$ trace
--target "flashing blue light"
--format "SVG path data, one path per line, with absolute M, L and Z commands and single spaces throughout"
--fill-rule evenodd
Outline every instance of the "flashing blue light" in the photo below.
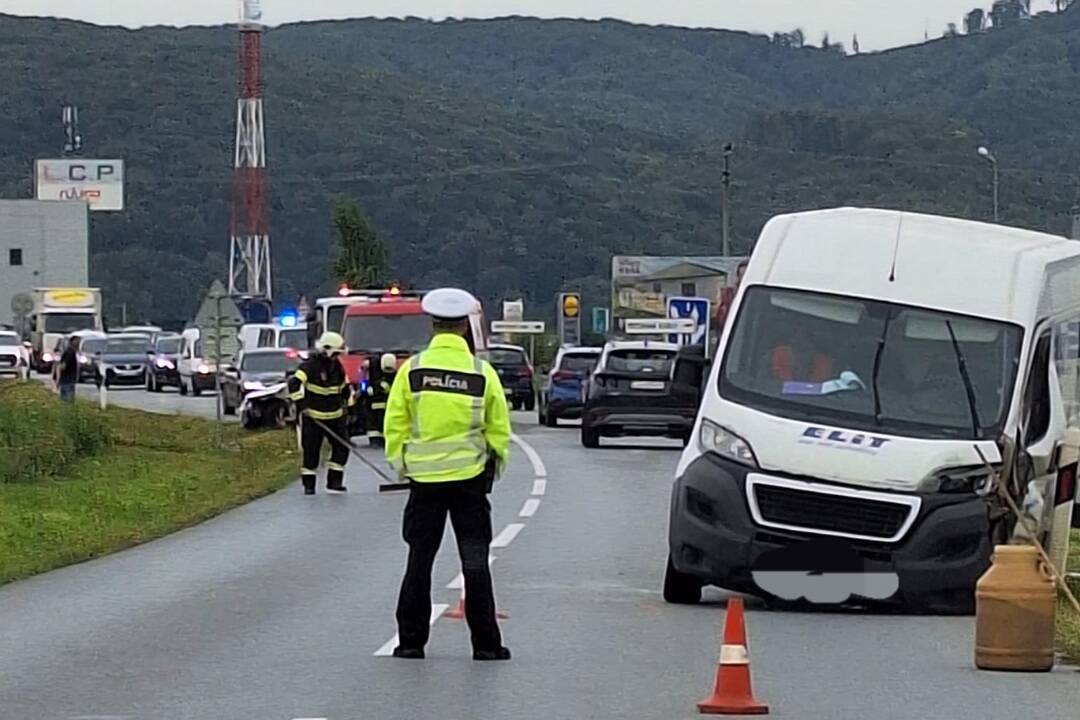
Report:
M 365 379 L 360 382 L 360 391 L 363 392 L 367 390 L 368 385 L 368 381 Z
M 295 327 L 298 322 L 298 317 L 295 311 L 285 311 L 279 317 L 279 324 L 283 327 Z

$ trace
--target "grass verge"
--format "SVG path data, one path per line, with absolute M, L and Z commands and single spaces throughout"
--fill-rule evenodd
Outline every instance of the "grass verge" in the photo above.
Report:
M 86 402 L 63 408 L 49 391 L 30 384 L 0 383 L 0 518 L 0 584 L 130 547 L 197 523 L 285 486 L 298 475 L 295 436 L 284 432 L 251 433 L 233 425 L 224 428 L 225 449 L 216 448 L 214 423 L 200 419 L 152 414 L 115 407 L 102 412 Z
M 1057 621 L 1057 632 L 1059 648 L 1067 660 L 1073 664 L 1080 665 L 1080 617 L 1065 598 L 1061 597 L 1058 604 Z M 1066 567 L 1069 572 L 1080 572 L 1080 530 L 1072 530 L 1069 559 Z M 1074 594 L 1080 597 L 1080 582 L 1072 581 L 1070 586 Z

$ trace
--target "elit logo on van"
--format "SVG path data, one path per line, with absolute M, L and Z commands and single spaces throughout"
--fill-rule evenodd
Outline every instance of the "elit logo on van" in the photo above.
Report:
M 876 450 L 881 448 L 891 440 L 883 437 L 830 429 L 816 426 L 807 426 L 803 432 L 800 441 L 801 443 L 808 444 L 815 440 L 819 441 L 813 444 L 826 445 L 844 446 L 854 449 Z

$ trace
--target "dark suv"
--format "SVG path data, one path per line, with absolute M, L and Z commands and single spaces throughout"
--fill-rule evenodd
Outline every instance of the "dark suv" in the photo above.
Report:
M 536 399 L 534 384 L 534 371 L 525 350 L 519 346 L 507 345 L 489 345 L 487 350 L 478 353 L 480 358 L 488 361 L 497 372 L 503 385 L 507 398 L 514 410 L 534 411 Z

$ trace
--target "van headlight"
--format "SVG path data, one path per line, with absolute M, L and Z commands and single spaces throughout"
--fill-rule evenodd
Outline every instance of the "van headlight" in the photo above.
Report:
M 752 449 L 746 441 L 732 432 L 708 420 L 703 420 L 701 426 L 699 434 L 699 442 L 703 451 L 712 452 L 722 457 L 740 464 L 756 468 L 758 464 Z
M 945 468 L 934 473 L 926 478 L 921 485 L 920 490 L 924 492 L 952 494 L 975 494 L 981 496 L 987 495 L 993 488 L 991 472 L 984 466 L 969 466 L 963 467 Z

